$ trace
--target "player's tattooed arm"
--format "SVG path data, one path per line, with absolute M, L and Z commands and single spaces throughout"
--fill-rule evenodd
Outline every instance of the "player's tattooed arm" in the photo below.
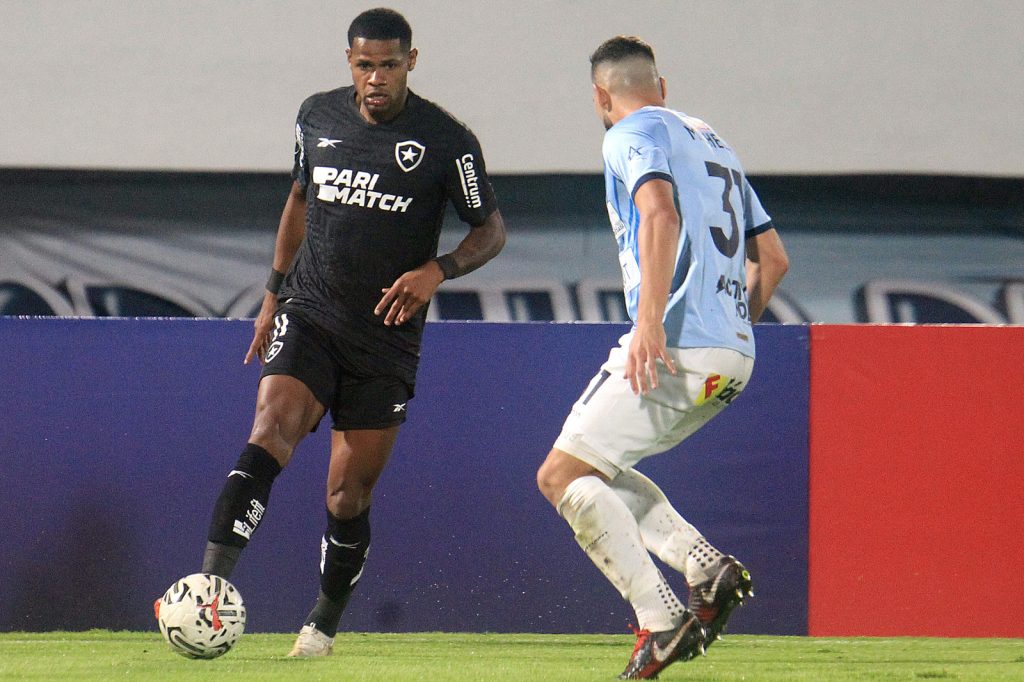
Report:
M 431 260 L 419 267 L 400 276 L 391 287 L 382 289 L 383 295 L 374 310 L 374 314 L 378 316 L 385 313 L 384 324 L 389 326 L 402 324 L 410 319 L 425 305 L 429 302 L 439 285 L 445 280 L 466 274 L 480 267 L 499 253 L 505 244 L 505 226 L 499 211 L 495 209 L 481 225 L 473 227 L 452 253 Z
M 446 280 L 462 276 L 479 268 L 498 254 L 504 246 L 506 238 L 505 226 L 499 210 L 495 209 L 482 224 L 472 228 L 455 250 L 450 253 L 439 256 L 432 260 L 437 264 Z

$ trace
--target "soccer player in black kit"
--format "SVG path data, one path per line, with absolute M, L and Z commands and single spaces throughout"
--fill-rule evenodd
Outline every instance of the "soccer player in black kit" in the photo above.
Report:
M 361 574 L 370 543 L 369 513 L 372 490 L 388 459 L 413 392 L 427 303 L 443 280 L 466 274 L 492 259 L 504 246 L 505 232 L 478 143 L 472 132 L 442 109 L 408 90 L 407 78 L 417 59 L 408 22 L 394 10 L 374 9 L 358 15 L 349 28 L 347 56 L 354 85 L 313 95 L 302 104 L 297 118 L 293 183 L 278 228 L 273 267 L 246 362 L 257 357 L 264 362 L 250 438 L 215 505 L 202 570 L 227 578 L 265 512 L 272 483 L 301 441 L 329 410 L 332 421 L 331 453 L 327 479 L 327 527 L 322 540 L 321 589 L 289 656 L 308 657 L 329 655 L 344 606 Z M 436 256 L 444 210 L 449 200 L 470 230 L 453 252 Z

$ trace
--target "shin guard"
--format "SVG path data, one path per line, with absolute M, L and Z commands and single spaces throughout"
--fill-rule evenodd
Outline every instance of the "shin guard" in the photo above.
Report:
M 242 452 L 234 469 L 230 472 L 215 506 L 207 539 L 212 543 L 244 548 L 264 516 L 268 502 L 272 485 L 281 468 L 275 459 L 263 448 L 250 443 Z

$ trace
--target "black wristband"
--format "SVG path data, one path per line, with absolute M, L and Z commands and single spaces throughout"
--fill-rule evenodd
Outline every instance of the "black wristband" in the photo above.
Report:
M 459 276 L 458 266 L 454 256 L 450 253 L 433 258 L 432 260 L 438 264 L 444 276 L 445 280 L 453 279 Z
M 271 293 L 276 295 L 279 291 L 284 279 L 285 274 L 272 268 L 270 275 L 265 286 L 266 290 Z

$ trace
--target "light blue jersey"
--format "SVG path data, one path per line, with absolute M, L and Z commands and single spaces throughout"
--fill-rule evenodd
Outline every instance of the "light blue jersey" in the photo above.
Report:
M 625 117 L 606 132 L 603 144 L 607 206 L 618 247 L 626 304 L 630 318 L 636 323 L 640 278 L 638 243 L 639 214 L 633 199 L 638 188 L 651 178 L 671 181 L 682 223 L 675 269 L 664 320 L 668 346 L 684 348 L 701 347 L 731 348 L 753 359 L 755 352 L 746 294 L 745 239 L 771 228 L 771 221 L 749 183 L 733 150 L 703 121 L 663 107 L 647 106 Z

